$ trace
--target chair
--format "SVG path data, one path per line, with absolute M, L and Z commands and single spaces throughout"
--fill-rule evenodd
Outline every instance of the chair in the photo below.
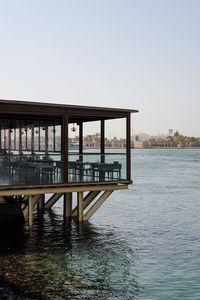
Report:
M 122 166 L 118 161 L 114 161 L 113 166 L 113 173 L 117 173 L 119 179 L 120 177 L 121 179 L 121 170 Z

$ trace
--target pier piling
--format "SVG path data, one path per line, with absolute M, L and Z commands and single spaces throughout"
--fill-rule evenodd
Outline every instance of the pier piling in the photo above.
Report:
M 63 206 L 63 217 L 66 218 L 71 218 L 72 216 L 72 193 L 64 193 Z

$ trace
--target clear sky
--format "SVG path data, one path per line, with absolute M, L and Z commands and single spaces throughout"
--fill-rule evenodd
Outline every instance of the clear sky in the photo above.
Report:
M 0 0 L 0 98 L 40 101 L 73 104 L 118 107 L 139 109 L 140 113 L 133 116 L 133 128 L 135 133 L 146 132 L 150 134 L 166 133 L 170 127 L 187 135 L 200 136 L 199 120 L 200 102 L 200 0 L 67 0 Z

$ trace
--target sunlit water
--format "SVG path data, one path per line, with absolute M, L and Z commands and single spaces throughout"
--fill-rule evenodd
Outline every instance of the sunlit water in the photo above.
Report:
M 200 150 L 159 150 L 132 150 L 132 172 L 135 183 L 127 190 L 114 192 L 87 224 L 81 225 L 73 221 L 69 224 L 63 224 L 62 215 L 62 200 L 60 200 L 50 213 L 39 216 L 35 212 L 33 228 L 30 232 L 27 226 L 20 229 L 1 229 L 0 260 L 0 299 L 129 299 L 168 299 L 200 299 L 200 187 L 199 183 L 200 167 Z

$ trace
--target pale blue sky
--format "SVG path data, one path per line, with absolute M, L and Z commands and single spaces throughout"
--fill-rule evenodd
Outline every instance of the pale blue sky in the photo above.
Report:
M 73 104 L 118 107 L 139 109 L 140 113 L 133 116 L 134 133 L 145 132 L 151 134 L 166 133 L 169 128 L 177 129 L 185 135 L 200 136 L 200 130 L 198 126 L 200 106 L 200 39 L 199 35 L 200 23 L 200 0 L 195 0 L 95 0 L 28 0 L 0 0 L 0 98 L 40 101 Z

